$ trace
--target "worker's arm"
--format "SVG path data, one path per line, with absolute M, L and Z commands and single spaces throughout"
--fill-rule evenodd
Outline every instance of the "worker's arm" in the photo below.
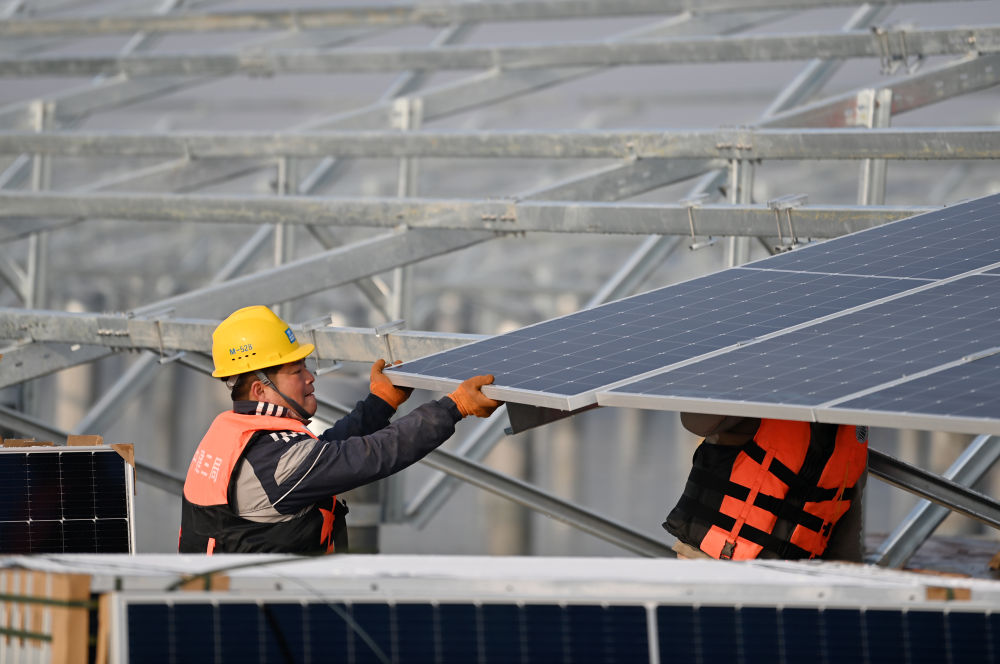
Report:
M 395 412 L 395 408 L 374 394 L 369 394 L 364 400 L 357 402 L 353 411 L 339 420 L 321 434 L 321 438 L 336 440 L 348 438 L 352 436 L 365 435 L 376 431 L 387 426 Z
M 293 515 L 316 502 L 385 477 L 413 464 L 446 440 L 454 433 L 455 424 L 465 416 L 488 417 L 501 403 L 482 395 L 482 387 L 493 382 L 493 376 L 485 375 L 469 378 L 447 397 L 424 404 L 392 423 L 369 433 L 340 438 L 333 435 L 341 431 L 347 431 L 352 415 L 366 410 L 360 402 L 346 423 L 340 422 L 316 439 L 303 433 L 289 432 L 262 432 L 254 437 L 246 447 L 231 497 L 233 505 L 241 516 L 263 520 L 280 520 L 282 515 Z M 364 404 L 373 399 L 388 404 L 378 397 L 371 394 Z
M 295 514 L 318 501 L 385 477 L 414 463 L 450 437 L 462 416 L 453 400 L 446 397 L 422 405 L 391 424 L 369 434 L 338 439 L 329 437 L 330 429 L 317 439 L 300 435 L 269 432 L 258 434 L 247 447 L 234 492 L 235 500 L 240 514 L 246 516 L 275 517 Z

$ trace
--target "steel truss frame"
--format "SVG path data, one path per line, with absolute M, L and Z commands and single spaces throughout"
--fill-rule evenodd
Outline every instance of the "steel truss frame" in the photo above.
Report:
M 0 387 L 12 386 L 125 349 L 147 352 L 81 421 L 78 429 L 105 423 L 161 361 L 176 359 L 203 371 L 214 321 L 200 318 L 220 308 L 262 302 L 276 304 L 353 282 L 390 319 L 402 307 L 402 267 L 512 232 L 631 233 L 649 236 L 589 304 L 628 294 L 681 243 L 676 236 L 767 238 L 774 228 L 774 206 L 753 203 L 748 191 L 759 160 L 864 160 L 858 206 L 803 205 L 793 210 L 800 235 L 828 238 L 930 209 L 883 205 L 886 160 L 996 160 L 996 127 L 888 128 L 889 117 L 1000 83 L 1000 26 L 919 29 L 879 25 L 889 0 L 859 8 L 840 32 L 739 35 L 739 31 L 799 10 L 858 3 L 851 0 L 705 0 L 693 15 L 687 2 L 563 0 L 495 2 L 205 14 L 175 11 L 180 3 L 167 3 L 148 16 L 3 18 L 0 22 L 0 76 L 102 76 L 70 92 L 0 109 L 0 154 L 12 157 L 0 173 L 0 243 L 30 238 L 26 264 L 0 253 L 0 278 L 26 308 L 0 308 L 0 339 L 4 345 Z M 428 131 L 419 125 L 625 65 L 755 61 L 814 58 L 753 126 L 692 131 Z M 95 218 L 259 224 L 261 229 L 201 288 L 118 314 L 76 314 L 46 309 L 43 304 L 47 236 Z M 88 117 L 234 74 L 273 75 L 318 71 L 403 72 L 377 103 L 280 132 L 199 132 L 139 133 L 67 131 Z M 418 158 L 604 159 L 610 163 L 508 199 L 436 199 L 415 197 L 414 172 Z M 478 464 L 503 433 L 502 411 L 482 424 L 454 453 L 434 452 L 427 464 L 646 555 L 668 555 L 658 542 Z M 320 319 L 298 326 L 323 361 L 368 361 L 386 353 L 403 360 L 464 343 L 480 336 L 335 327 Z M 670 14 L 663 22 L 596 41 L 566 44 L 462 46 L 473 23 Z M 961 490 L 994 462 L 979 438 L 965 456 L 981 470 L 929 478 L 875 454 L 878 477 L 974 516 L 996 512 L 997 503 Z M 317 196 L 358 158 L 401 159 L 400 198 Z M 164 161 L 66 191 L 52 191 L 47 173 L 60 157 L 158 157 Z M 157 33 L 180 32 L 289 31 L 224 52 L 150 54 Z M 816 101 L 815 95 L 836 71 L 839 58 L 877 57 L 890 78 Z M 55 35 L 79 37 L 137 33 L 115 56 L 40 56 Z M 342 48 L 394 25 L 447 26 L 427 48 Z M 388 505 L 386 515 L 425 524 L 457 484 L 441 475 L 427 484 L 408 505 Z M 278 165 L 278 196 L 197 194 L 193 191 Z M 0 422 L 19 431 L 60 440 L 67 434 L 31 415 L 0 407 Z M 624 199 L 699 177 L 686 202 L 634 203 Z M 286 243 L 295 225 L 306 225 L 324 250 L 294 261 Z M 333 226 L 388 227 L 392 232 L 338 247 Z M 932 532 L 935 515 L 914 514 L 900 536 L 912 548 Z M 273 236 L 279 265 L 263 271 L 239 275 Z M 143 466 L 140 478 L 176 492 L 179 477 L 167 470 Z M 441 68 L 484 71 L 427 88 L 425 74 Z M 727 203 L 703 201 L 701 195 L 728 180 Z M 305 157 L 321 161 L 298 178 L 292 165 Z M 934 54 L 961 57 L 918 69 L 915 65 Z M 882 555 L 882 564 L 903 565 L 906 555 Z M 392 288 L 377 276 L 397 269 Z M 747 249 L 733 240 L 732 260 Z

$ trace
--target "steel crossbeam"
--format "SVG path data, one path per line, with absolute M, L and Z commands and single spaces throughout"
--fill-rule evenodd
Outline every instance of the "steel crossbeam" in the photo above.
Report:
M 35 193 L 0 192 L 0 216 L 82 216 L 92 218 L 113 218 L 132 221 L 197 221 L 219 223 L 281 223 L 318 226 L 407 227 L 433 233 L 449 229 L 490 233 L 465 239 L 446 234 L 441 236 L 446 244 L 456 243 L 454 249 L 492 237 L 492 233 L 551 232 L 686 235 L 694 228 L 697 235 L 764 236 L 775 233 L 775 211 L 766 204 L 715 204 L 699 206 L 694 213 L 684 204 L 622 203 L 515 200 L 473 200 L 398 198 L 330 198 L 287 196 L 230 196 L 105 193 L 70 194 L 57 192 Z M 928 207 L 858 206 L 805 206 L 794 209 L 795 228 L 803 237 L 828 238 L 929 211 Z M 340 257 L 362 267 L 356 257 L 365 252 L 364 243 L 358 243 Z M 412 254 L 427 256 L 420 250 L 413 245 Z M 362 269 L 352 274 L 377 273 Z
M 616 0 L 613 4 L 596 0 L 510 0 L 502 2 L 495 1 L 441 3 L 419 2 L 409 6 L 396 4 L 374 4 L 322 9 L 269 10 L 216 13 L 181 13 L 168 16 L 110 16 L 86 19 L 8 19 L 0 22 L 0 37 L 45 37 L 63 35 L 100 35 L 137 32 L 209 32 L 271 30 L 307 30 L 352 27 L 390 27 L 418 24 L 443 26 L 463 22 L 546 20 L 677 13 L 694 10 L 705 13 L 775 9 L 805 9 L 858 4 L 856 0 L 700 0 L 696 3 L 686 0 Z M 869 0 L 870 5 L 928 2 L 941 0 Z
M 940 128 L 875 128 L 785 129 L 759 128 L 643 131 L 604 130 L 544 131 L 408 131 L 210 132 L 175 132 L 167 134 L 108 132 L 0 132 L 0 154 L 30 153 L 79 157 L 94 156 L 138 157 L 143 156 L 183 157 L 193 159 L 228 157 L 259 158 L 288 157 L 315 158 L 319 157 L 386 158 L 420 157 L 437 158 L 659 159 L 683 158 L 804 160 L 879 159 L 959 160 L 1000 158 L 1000 129 L 992 126 Z
M 870 57 L 890 59 L 899 54 L 928 56 L 1000 52 L 1000 25 L 954 28 L 838 32 L 802 34 L 670 38 L 659 40 L 477 47 L 365 49 L 327 51 L 305 50 L 273 51 L 249 49 L 234 53 L 137 55 L 121 56 L 76 56 L 0 59 L 0 77 L 121 75 L 140 77 L 186 74 L 207 75 L 230 75 L 239 73 L 258 76 L 295 73 L 368 73 L 405 70 L 533 69 L 563 67 L 778 61 L 818 58 L 851 58 Z

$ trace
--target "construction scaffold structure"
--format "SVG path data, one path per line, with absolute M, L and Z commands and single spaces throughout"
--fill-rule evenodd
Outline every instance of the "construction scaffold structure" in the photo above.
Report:
M 339 2 L 306 9 L 204 0 L 144 2 L 8 0 L 0 5 L 0 427 L 7 435 L 63 442 L 70 434 L 95 433 L 136 443 L 137 481 L 172 498 L 157 519 L 179 518 L 179 496 L 190 453 L 223 394 L 209 378 L 211 331 L 230 311 L 253 304 L 274 305 L 316 349 L 320 379 L 319 417 L 330 422 L 349 410 L 339 393 L 357 393 L 351 371 L 380 357 L 404 361 L 670 282 L 999 191 L 1000 6 L 993 0 L 952 1 L 888 0 L 526 0 L 397 4 Z M 657 521 L 643 524 L 571 501 L 561 489 L 591 478 L 532 479 L 522 458 L 499 470 L 483 462 L 503 438 L 508 416 L 502 410 L 423 462 L 435 470 L 415 492 L 394 477 L 352 502 L 353 525 L 428 524 L 463 480 L 642 556 L 670 555 Z M 886 515 L 899 524 L 870 559 L 901 567 L 953 509 L 1000 528 L 1000 505 L 969 488 L 986 477 L 1000 450 L 986 435 L 957 439 L 964 451 L 945 472 L 919 469 L 942 461 L 926 455 L 909 464 L 875 452 L 872 474 L 927 498 L 907 515 Z M 671 447 L 673 419 L 654 424 L 616 423 L 613 444 L 631 435 Z M 555 440 L 552 472 L 587 452 Z M 625 490 L 629 475 L 596 479 L 609 495 Z M 166 550 L 172 536 L 148 534 L 147 550 Z M 681 476 L 665 470 L 652 481 L 667 485 Z M 543 440 L 565 422 L 530 433 Z

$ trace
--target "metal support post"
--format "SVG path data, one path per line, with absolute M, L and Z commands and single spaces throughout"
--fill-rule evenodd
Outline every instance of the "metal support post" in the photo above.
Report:
M 730 172 L 728 197 L 731 204 L 749 203 L 752 199 L 752 191 L 754 170 L 752 162 L 748 160 L 742 160 L 732 159 L 730 163 Z M 727 260 L 727 266 L 732 267 L 746 263 L 749 259 L 749 237 L 731 236 L 728 241 Z
M 47 306 L 48 248 L 49 234 L 44 230 L 30 234 L 28 241 L 28 251 L 26 271 L 25 307 L 43 309 Z M 32 190 L 37 192 L 49 189 L 51 182 L 51 159 L 49 155 L 35 154 L 32 161 Z M 38 99 L 31 107 L 35 132 L 43 132 L 50 129 L 53 105 Z M 38 386 L 32 382 L 27 382 L 21 385 L 21 406 L 25 413 L 37 414 L 39 407 L 37 390 Z
M 886 159 L 867 159 L 862 162 L 860 173 L 860 182 L 858 196 L 858 203 L 864 205 L 884 205 L 886 191 L 887 163 Z M 892 88 L 882 88 L 877 90 L 866 90 L 859 93 L 859 110 L 863 107 L 866 111 L 866 125 L 870 128 L 882 128 L 887 127 L 891 124 Z
M 274 239 L 274 266 L 284 265 L 292 261 L 294 256 L 294 238 L 295 228 L 293 224 L 279 223 L 276 228 Z M 278 160 L 275 188 L 278 196 L 286 196 L 296 193 L 297 179 L 297 160 L 289 157 L 283 157 Z M 293 304 L 290 300 L 277 304 L 278 314 L 283 320 L 289 320 L 293 318 L 292 310 Z
M 886 567 L 901 568 L 929 537 L 951 512 L 949 508 L 925 499 L 920 501 L 907 516 L 881 544 L 867 562 Z M 991 436 L 982 435 L 975 438 L 966 449 L 941 477 L 970 488 L 977 482 L 993 467 L 1000 457 L 1000 446 Z

